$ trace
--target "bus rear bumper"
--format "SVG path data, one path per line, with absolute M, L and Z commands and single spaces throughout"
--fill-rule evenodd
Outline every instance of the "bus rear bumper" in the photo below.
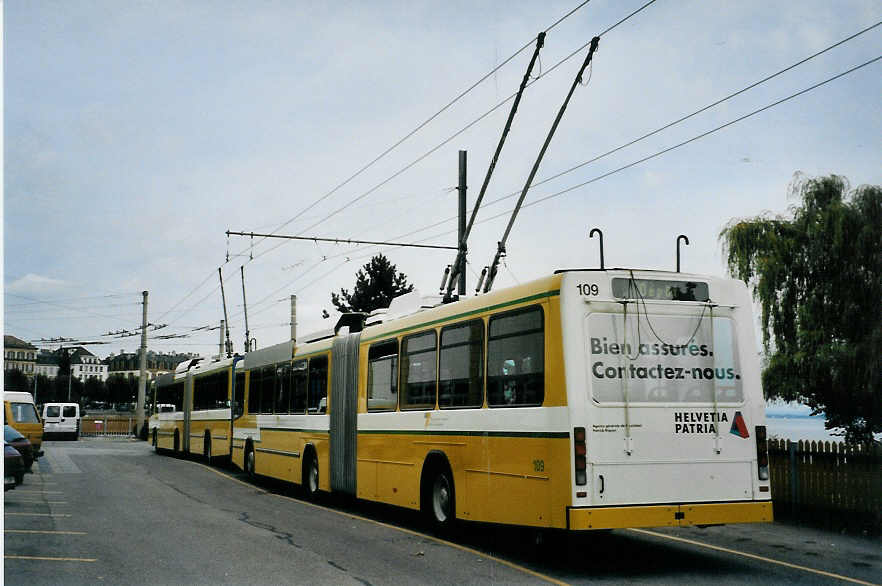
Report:
M 568 529 L 574 531 L 636 527 L 682 527 L 700 525 L 771 522 L 773 518 L 772 501 L 748 501 L 738 502 L 629 506 L 568 508 L 567 521 Z

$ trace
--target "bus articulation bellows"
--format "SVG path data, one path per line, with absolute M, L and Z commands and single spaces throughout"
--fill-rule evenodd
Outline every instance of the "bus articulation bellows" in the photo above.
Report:
M 746 286 L 738 281 L 679 273 L 615 269 L 562 271 L 526 284 L 446 304 L 427 302 L 412 292 L 369 316 L 347 316 L 334 331 L 284 343 L 221 362 L 196 366 L 157 381 L 156 403 L 176 404 L 176 411 L 151 416 L 151 432 L 158 448 L 232 457 L 232 462 L 246 472 L 301 484 L 308 496 L 327 491 L 423 511 L 432 524 L 443 527 L 460 520 L 573 530 L 772 521 L 764 410 L 750 299 Z

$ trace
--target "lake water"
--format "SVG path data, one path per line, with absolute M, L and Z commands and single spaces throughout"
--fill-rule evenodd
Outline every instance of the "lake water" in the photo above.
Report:
M 803 440 L 841 442 L 845 440 L 843 435 L 833 435 L 840 430 L 828 430 L 823 427 L 826 420 L 824 414 L 811 415 L 811 410 L 808 406 L 796 403 L 785 403 L 778 401 L 768 401 L 766 405 L 766 421 L 768 437 L 796 441 Z M 882 440 L 882 434 L 876 434 L 876 440 Z
M 828 430 L 824 428 L 825 419 L 823 415 L 814 416 L 804 415 L 788 415 L 776 414 L 767 412 L 766 417 L 767 432 L 769 438 L 789 439 L 793 441 L 803 440 L 840 442 L 845 439 L 841 436 L 832 435 L 837 430 Z

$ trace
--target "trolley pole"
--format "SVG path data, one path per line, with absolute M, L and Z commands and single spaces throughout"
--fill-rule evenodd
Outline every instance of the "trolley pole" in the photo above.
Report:
M 148 297 L 148 291 L 142 291 L 143 300 L 140 355 L 140 369 L 135 417 L 136 421 L 136 432 L 143 436 L 142 429 L 145 423 L 144 409 L 147 371 L 147 319 Z

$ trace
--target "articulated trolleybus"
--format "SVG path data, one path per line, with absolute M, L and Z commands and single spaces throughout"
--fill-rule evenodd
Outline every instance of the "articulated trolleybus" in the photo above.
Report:
M 532 282 L 447 304 L 427 304 L 412 292 L 370 316 L 344 315 L 335 331 L 255 351 L 222 367 L 230 382 L 233 463 L 248 472 L 302 484 L 307 495 L 328 491 L 423 511 L 431 523 L 443 528 L 457 519 L 574 531 L 630 527 L 704 525 L 772 521 L 763 401 L 749 294 L 742 282 L 680 273 L 615 269 L 562 271 Z M 174 428 L 159 428 L 160 438 Z

